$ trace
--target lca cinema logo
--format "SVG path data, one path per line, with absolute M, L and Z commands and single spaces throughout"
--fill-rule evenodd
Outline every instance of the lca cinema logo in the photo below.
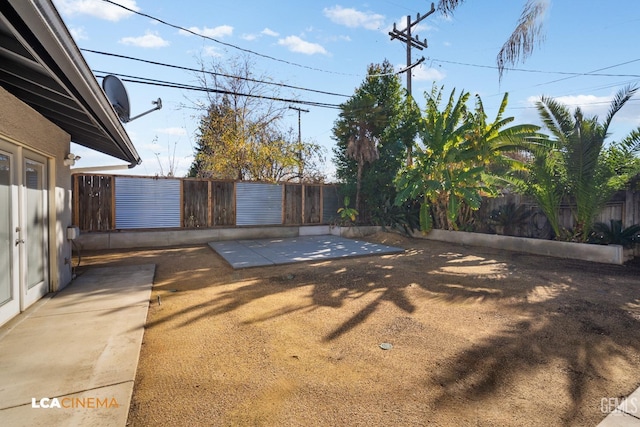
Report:
M 120 407 L 115 397 L 108 398 L 90 397 L 74 397 L 52 398 L 42 397 L 44 398 L 31 398 L 31 407 L 35 409 L 112 409 Z

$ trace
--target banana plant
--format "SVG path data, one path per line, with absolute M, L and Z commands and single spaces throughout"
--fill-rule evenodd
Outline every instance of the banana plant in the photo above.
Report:
M 475 110 L 471 111 L 465 106 L 471 94 L 463 91 L 457 98 L 453 89 L 444 108 L 440 110 L 443 94 L 443 88 L 438 89 L 434 86 L 427 98 L 425 113 L 420 122 L 419 135 L 422 142 L 416 149 L 414 163 L 402 169 L 396 180 L 397 193 L 396 204 L 412 199 L 421 199 L 420 218 L 421 231 L 427 233 L 434 227 L 451 230 L 458 229 L 457 219 L 463 206 L 476 210 L 480 207 L 482 196 L 497 196 L 497 189 L 488 178 L 488 166 L 499 159 L 506 163 L 510 162 L 502 153 L 520 147 L 524 138 L 533 134 L 538 128 L 532 125 L 524 125 L 505 128 L 514 119 L 502 117 L 507 103 L 506 94 L 494 122 L 488 123 L 481 100 L 477 96 Z

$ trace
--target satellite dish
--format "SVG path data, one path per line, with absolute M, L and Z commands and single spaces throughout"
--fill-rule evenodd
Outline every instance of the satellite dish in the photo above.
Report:
M 119 118 L 123 123 L 127 123 L 154 111 L 158 110 L 162 108 L 162 102 L 160 98 L 151 102 L 157 106 L 152 109 L 133 117 L 130 117 L 130 105 L 128 95 L 122 82 L 115 75 L 108 75 L 103 78 L 102 86 L 105 93 L 112 105 Z

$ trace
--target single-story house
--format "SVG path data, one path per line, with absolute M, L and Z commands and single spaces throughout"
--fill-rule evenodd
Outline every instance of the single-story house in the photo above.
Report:
M 70 151 L 71 141 L 128 162 L 132 167 L 140 163 L 140 158 L 112 106 L 90 69 L 51 0 L 0 0 L 0 325 L 8 321 L 49 292 L 60 290 L 72 280 L 72 214 L 70 166 L 74 163 L 74 155 Z

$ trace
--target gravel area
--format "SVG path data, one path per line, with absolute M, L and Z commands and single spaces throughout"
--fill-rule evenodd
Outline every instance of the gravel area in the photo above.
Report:
M 303 263 L 235 271 L 207 246 L 83 253 L 83 267 L 155 263 L 157 270 L 128 424 L 132 426 L 505 426 L 597 425 L 609 409 L 602 400 L 627 395 L 640 386 L 640 266 L 616 266 L 557 259 L 404 237 L 382 232 L 365 240 L 406 248 L 403 254 Z

